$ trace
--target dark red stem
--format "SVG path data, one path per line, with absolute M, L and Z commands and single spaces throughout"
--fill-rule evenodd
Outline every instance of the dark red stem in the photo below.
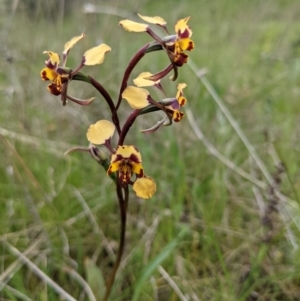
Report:
M 120 127 L 118 116 L 116 113 L 116 109 L 112 99 L 109 94 L 103 86 L 97 81 L 90 76 L 88 76 L 91 82 L 91 83 L 104 98 L 106 101 L 109 107 L 112 114 L 112 120 L 114 124 L 116 127 L 118 134 L 120 135 L 121 130 Z
M 120 105 L 122 98 L 122 94 L 125 89 L 126 89 L 128 80 L 130 76 L 132 71 L 137 64 L 145 54 L 145 50 L 148 48 L 149 44 L 150 43 L 148 43 L 139 50 L 133 57 L 129 63 L 125 71 L 119 93 L 118 102 L 116 106 L 115 113 L 116 113 Z
M 118 140 L 118 145 L 123 145 L 125 139 L 128 132 L 135 120 L 138 116 L 138 114 L 140 110 L 138 109 L 137 109 L 133 111 L 133 112 L 128 118 L 124 125 L 120 134 L 119 141 Z

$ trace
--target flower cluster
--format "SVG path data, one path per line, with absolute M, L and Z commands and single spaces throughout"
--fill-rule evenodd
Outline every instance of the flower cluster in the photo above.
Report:
M 170 35 L 167 29 L 165 21 L 159 17 L 150 17 L 139 15 L 142 20 L 150 24 L 160 26 L 166 33 L 166 37 L 160 37 L 152 30 L 150 25 L 129 20 L 122 20 L 119 24 L 126 30 L 130 32 L 147 32 L 153 40 L 145 45 L 133 56 L 124 73 L 117 101 L 113 100 L 105 88 L 95 79 L 81 72 L 82 68 L 86 65 L 102 64 L 106 53 L 112 49 L 104 43 L 85 52 L 78 66 L 74 70 L 66 66 L 67 59 L 69 52 L 74 45 L 85 37 L 85 34 L 75 37 L 65 44 L 61 60 L 57 53 L 50 51 L 43 52 L 50 57 L 44 62 L 46 66 L 40 73 L 42 80 L 50 82 L 47 89 L 53 95 L 60 96 L 63 106 L 69 100 L 81 105 L 90 105 L 94 98 L 83 100 L 71 96 L 67 93 L 69 81 L 84 81 L 91 84 L 102 96 L 107 103 L 112 115 L 112 121 L 100 120 L 89 126 L 86 136 L 91 145 L 87 150 L 105 167 L 109 176 L 114 179 L 118 191 L 122 190 L 127 191 L 130 184 L 137 196 L 146 199 L 151 198 L 156 190 L 156 184 L 154 180 L 145 174 L 142 162 L 142 156 L 136 146 L 123 144 L 132 125 L 138 116 L 147 114 L 157 111 L 165 112 L 164 118 L 148 129 L 141 130 L 145 133 L 153 133 L 162 126 L 171 125 L 173 121 L 177 122 L 181 121 L 184 115 L 180 108 L 186 104 L 186 99 L 183 94 L 183 90 L 188 86 L 184 83 L 177 84 L 177 92 L 174 92 L 173 97 L 167 97 L 161 82 L 173 69 L 174 73 L 172 80 L 177 80 L 178 68 L 183 66 L 189 58 L 186 52 L 194 49 L 194 43 L 191 39 L 192 31 L 188 25 L 189 17 L 179 20 L 175 25 L 175 34 Z M 148 72 L 142 72 L 137 78 L 133 79 L 133 85 L 128 85 L 129 78 L 136 65 L 147 53 L 161 50 L 165 51 L 170 61 L 167 67 L 155 74 Z M 122 100 L 126 100 L 133 110 L 123 125 L 120 125 L 118 113 Z M 163 97 L 155 100 L 145 87 L 157 89 L 162 93 Z M 105 146 L 108 151 L 108 165 L 104 157 L 99 155 L 100 151 L 97 146 Z M 112 137 L 117 131 L 118 139 L 117 146 L 113 146 Z M 74 150 L 84 150 L 80 148 Z

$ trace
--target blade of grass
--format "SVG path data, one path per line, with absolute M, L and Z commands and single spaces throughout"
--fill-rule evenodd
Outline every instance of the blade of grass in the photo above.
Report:
M 2 242 L 6 247 L 8 251 L 20 259 L 35 275 L 41 279 L 46 283 L 55 291 L 65 299 L 69 301 L 75 301 L 77 300 L 68 293 L 48 276 L 26 256 L 17 249 L 7 242 L 6 241 L 2 241 Z
M 299 248 L 293 233 L 289 225 L 288 217 L 293 220 L 293 221 L 300 232 L 300 223 L 298 219 L 296 219 L 292 213 L 293 211 L 293 207 L 299 211 L 299 206 L 294 200 L 290 200 L 279 191 L 274 182 L 273 178 L 260 158 L 257 153 L 255 149 L 246 136 L 240 127 L 238 123 L 234 118 L 207 78 L 206 77 L 204 72 L 191 60 L 189 60 L 189 65 L 192 70 L 196 75 L 205 87 L 212 97 L 239 137 L 246 147 L 263 174 L 270 186 L 274 187 L 275 193 L 281 201 L 281 204 L 279 204 L 278 209 L 282 220 L 286 228 L 286 232 L 290 242 L 295 249 Z
M 188 231 L 188 228 L 184 228 L 173 241 L 164 248 L 158 256 L 157 256 L 145 267 L 137 281 L 134 290 L 132 301 L 135 301 L 140 300 L 139 298 L 144 284 L 151 276 L 153 273 L 161 264 L 173 251 L 175 249 L 179 242 L 185 235 Z

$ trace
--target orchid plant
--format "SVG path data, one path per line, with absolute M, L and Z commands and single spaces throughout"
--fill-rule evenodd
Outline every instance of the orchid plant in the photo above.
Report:
M 89 147 L 75 148 L 68 150 L 67 154 L 73 151 L 82 151 L 89 152 L 94 159 L 107 170 L 107 174 L 111 178 L 115 186 L 120 210 L 121 223 L 120 232 L 120 244 L 115 264 L 110 275 L 107 280 L 106 289 L 103 300 L 108 300 L 121 259 L 124 247 L 125 239 L 127 208 L 129 199 L 129 185 L 138 197 L 148 199 L 152 197 L 156 191 L 156 185 L 155 180 L 145 174 L 142 162 L 142 156 L 136 146 L 125 144 L 126 137 L 132 125 L 139 116 L 162 110 L 166 115 L 151 128 L 142 130 L 143 133 L 152 133 L 162 127 L 171 125 L 173 121 L 178 123 L 185 115 L 180 109 L 186 102 L 183 91 L 187 84 L 183 83 L 177 84 L 177 90 L 173 97 L 167 97 L 160 81 L 173 70 L 174 74 L 171 78 L 174 82 L 178 75 L 178 68 L 183 66 L 189 58 L 186 52 L 194 49 L 194 43 L 191 39 L 192 31 L 188 25 L 189 17 L 179 20 L 175 26 L 175 34 L 170 35 L 167 29 L 165 20 L 159 17 L 147 17 L 139 14 L 139 18 L 150 24 L 133 22 L 129 20 L 123 20 L 118 23 L 128 32 L 146 32 L 153 40 L 139 49 L 133 56 L 125 70 L 119 91 L 118 98 L 114 101 L 107 90 L 96 79 L 80 71 L 84 66 L 102 64 L 106 55 L 111 49 L 108 45 L 102 44 L 86 51 L 77 67 L 73 69 L 67 66 L 67 58 L 72 47 L 86 36 L 82 34 L 75 37 L 65 44 L 62 54 L 62 61 L 57 53 L 50 51 L 43 51 L 49 57 L 45 62 L 46 67 L 40 73 L 42 80 L 51 82 L 47 88 L 50 93 L 56 96 L 60 96 L 63 107 L 70 101 L 83 106 L 92 104 L 94 98 L 88 99 L 78 99 L 68 94 L 68 85 L 70 81 L 83 81 L 89 83 L 99 92 L 106 102 L 111 112 L 111 121 L 105 120 L 100 120 L 90 125 L 85 136 L 90 143 Z M 140 60 L 149 52 L 164 50 L 170 62 L 166 68 L 155 74 L 148 72 L 143 72 L 133 80 L 134 85 L 128 85 L 130 76 Z M 133 110 L 122 125 L 119 120 L 119 108 L 125 99 Z M 145 87 L 152 87 L 160 90 L 163 96 L 161 99 L 154 99 Z M 149 24 L 157 25 L 166 32 L 166 36 L 160 37 L 152 30 Z M 115 132 L 118 137 L 116 146 L 111 139 Z

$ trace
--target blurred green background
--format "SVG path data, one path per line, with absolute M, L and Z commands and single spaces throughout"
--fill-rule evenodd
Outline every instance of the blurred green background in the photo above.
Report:
M 59 52 L 70 38 L 84 32 L 87 37 L 72 49 L 68 59 L 68 66 L 76 68 L 85 50 L 104 42 L 112 47 L 102 66 L 84 68 L 84 72 L 93 75 L 116 99 L 124 70 L 133 54 L 151 39 L 146 34 L 126 33 L 117 23 L 125 17 L 137 21 L 136 12 L 150 16 L 158 15 L 166 19 L 170 33 L 178 19 L 189 16 L 195 45 L 188 64 L 179 69 L 178 82 L 186 82 L 187 110 L 193 114 L 195 122 L 186 117 L 180 123 L 165 127 L 150 135 L 140 134 L 140 129 L 151 127 L 160 118 L 159 114 L 146 115 L 135 123 L 126 141 L 135 144 L 142 153 L 145 172 L 157 181 L 157 192 L 151 200 L 140 200 L 132 192 L 129 205 L 125 253 L 110 300 L 223 300 L 300 300 L 299 202 L 300 186 L 299 158 L 300 35 L 300 2 L 285 0 L 184 0 L 154 0 L 70 1 L 15 0 L 0 2 L 1 45 L 0 78 L 1 103 L 0 118 L 0 236 L 0 300 L 62 300 L 51 284 L 45 284 L 45 274 L 76 300 L 94 300 L 100 300 L 104 289 L 104 281 L 111 269 L 117 252 L 120 226 L 118 206 L 113 185 L 103 169 L 84 153 L 62 154 L 70 147 L 76 145 L 87 146 L 86 131 L 90 124 L 111 116 L 104 100 L 87 84 L 76 82 L 70 84 L 70 94 L 79 98 L 98 97 L 91 106 L 83 107 L 70 103 L 63 108 L 59 98 L 49 94 L 39 75 L 45 60 L 44 50 Z M 158 72 L 170 62 L 164 52 L 147 54 L 133 73 L 133 78 L 143 71 Z M 218 94 L 232 117 L 231 121 L 242 129 L 242 136 L 253 145 L 249 151 L 218 105 L 214 91 Z M 247 179 L 221 162 L 224 158 L 250 175 Z M 175 84 L 166 79 L 162 82 L 169 96 L 174 94 Z M 123 123 L 132 110 L 125 102 L 121 109 Z M 256 151 L 267 172 L 262 172 L 255 157 Z M 204 145 L 194 132 L 198 129 L 204 133 Z M 204 78 L 197 77 L 197 69 L 207 72 Z M 217 157 L 211 154 L 212 149 L 218 149 Z M 251 179 L 260 181 L 256 186 Z

